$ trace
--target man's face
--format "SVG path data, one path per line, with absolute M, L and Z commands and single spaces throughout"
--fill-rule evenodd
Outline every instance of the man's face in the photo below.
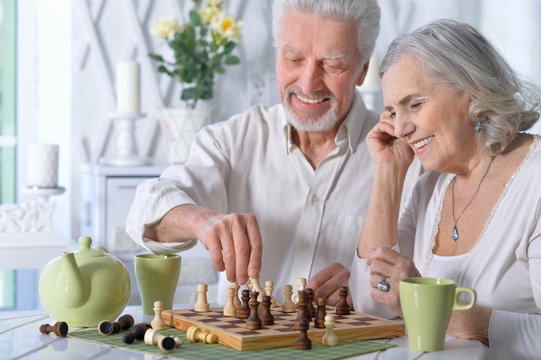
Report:
M 357 40 L 357 30 L 353 22 L 345 22 L 322 17 L 310 13 L 290 11 L 283 16 L 280 36 L 278 43 L 276 68 L 280 98 L 285 107 L 289 122 L 297 129 L 303 131 L 325 131 L 342 122 L 351 108 L 354 97 L 355 86 L 362 84 L 367 68 L 360 63 Z

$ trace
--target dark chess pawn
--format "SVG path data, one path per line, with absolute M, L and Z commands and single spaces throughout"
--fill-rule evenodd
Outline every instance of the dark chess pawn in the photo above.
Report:
M 316 302 L 317 304 L 317 309 L 316 316 L 314 319 L 314 327 L 317 328 L 325 328 L 326 305 L 326 298 L 322 297 L 324 298 L 318 298 Z
M 249 303 L 250 310 L 250 314 L 248 318 L 246 320 L 246 327 L 249 329 L 254 330 L 261 329 L 262 325 L 261 319 L 259 318 L 258 311 L 259 301 L 258 303 L 257 299 L 259 292 L 255 291 L 252 291 L 250 295 L 251 297 Z
M 316 316 L 316 309 L 313 304 L 314 298 L 314 293 L 313 289 L 309 288 L 308 287 L 305 291 L 306 295 L 306 301 L 308 310 L 308 314 L 310 317 L 309 321 L 310 320 Z
M 120 330 L 127 330 L 133 326 L 134 324 L 134 320 L 132 316 L 128 314 L 125 314 L 118 319 L 117 322 L 119 324 Z
M 350 313 L 350 308 L 348 302 L 347 304 L 348 291 L 348 287 L 344 286 L 341 286 L 339 290 L 339 294 L 340 300 L 336 306 L 336 314 L 341 315 L 349 315 Z
M 40 327 L 40 332 L 44 334 L 48 334 L 51 332 L 60 337 L 64 337 L 67 335 L 68 331 L 68 325 L 66 322 L 60 321 L 61 322 L 57 322 L 52 326 L 49 324 L 42 324 Z
M 299 322 L 299 328 L 298 330 L 300 331 L 301 335 L 296 342 L 296 348 L 300 350 L 310 350 L 311 348 L 311 340 L 308 338 L 307 333 L 309 326 L 309 322 L 306 318 L 302 318 Z
M 261 305 L 262 309 L 261 314 L 259 315 L 262 325 L 273 325 L 274 323 L 274 317 L 271 313 L 270 310 L 272 304 L 271 300 L 272 300 L 271 296 L 267 295 L 263 296 Z
M 240 308 L 237 312 L 237 317 L 241 319 L 246 319 L 249 317 L 250 313 L 249 301 L 250 299 L 250 291 L 246 289 L 241 291 L 241 297 L 242 303 Z
M 140 340 L 144 340 L 144 335 L 146 331 L 146 330 L 151 327 L 147 324 L 143 323 L 139 323 L 131 327 L 131 328 L 127 333 L 123 335 L 122 340 L 124 343 L 131 344 L 135 339 Z
M 102 320 L 98 325 L 98 332 L 103 335 L 109 335 L 118 333 L 120 331 L 120 327 L 118 323 L 116 322 L 111 322 L 106 320 Z

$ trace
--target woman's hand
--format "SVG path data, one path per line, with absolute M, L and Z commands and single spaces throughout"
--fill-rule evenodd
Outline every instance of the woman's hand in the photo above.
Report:
M 380 116 L 380 122 L 375 125 L 368 134 L 366 138 L 367 146 L 371 157 L 375 164 L 393 162 L 407 169 L 413 160 L 414 153 L 407 141 L 397 138 L 395 134 L 393 122 L 386 110 Z
M 412 260 L 387 247 L 380 247 L 370 253 L 367 259 L 367 264 L 371 267 L 370 278 L 370 283 L 373 289 L 371 295 L 376 302 L 386 305 L 391 310 L 402 318 L 402 313 L 400 304 L 399 289 L 399 281 L 408 277 L 419 277 L 420 273 L 416 268 Z M 389 285 L 389 291 L 384 291 L 378 289 L 378 283 L 384 279 Z

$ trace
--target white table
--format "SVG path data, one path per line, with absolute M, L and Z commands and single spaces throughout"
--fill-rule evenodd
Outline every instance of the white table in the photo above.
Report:
M 86 359 L 137 360 L 163 359 L 168 357 L 121 349 L 73 338 L 60 338 L 52 334 L 47 335 L 39 333 L 39 326 L 45 323 L 54 324 L 54 320 L 43 310 L 16 312 L 0 312 L 0 359 Z M 488 358 L 488 349 L 479 342 L 459 339 L 448 336 L 444 351 L 425 353 L 409 350 L 407 337 L 377 341 L 389 342 L 399 346 L 384 351 L 367 354 L 353 358 L 363 360 L 420 359 L 424 360 L 433 359 L 457 360 L 484 359 Z M 152 316 L 143 316 L 141 306 L 130 306 L 122 313 L 129 313 L 134 317 L 136 322 L 148 322 L 152 321 Z

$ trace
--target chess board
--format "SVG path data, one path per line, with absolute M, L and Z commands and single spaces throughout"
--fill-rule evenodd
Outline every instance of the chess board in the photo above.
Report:
M 191 326 L 198 326 L 204 331 L 210 331 L 216 335 L 219 343 L 238 350 L 255 350 L 279 347 L 295 346 L 300 334 L 293 326 L 298 313 L 283 313 L 277 308 L 273 309 L 274 325 L 263 326 L 260 330 L 251 330 L 246 328 L 245 320 L 234 317 L 223 316 L 223 307 L 213 307 L 210 312 L 196 312 L 192 309 L 164 310 L 161 318 L 170 326 L 185 331 Z M 334 307 L 326 306 L 326 313 L 335 316 L 335 333 L 341 342 L 353 340 L 363 340 L 403 336 L 405 332 L 405 325 L 399 322 L 385 319 L 362 313 L 353 312 L 349 315 L 336 315 Z M 320 343 L 326 330 L 313 327 L 313 320 L 307 333 L 313 344 Z

